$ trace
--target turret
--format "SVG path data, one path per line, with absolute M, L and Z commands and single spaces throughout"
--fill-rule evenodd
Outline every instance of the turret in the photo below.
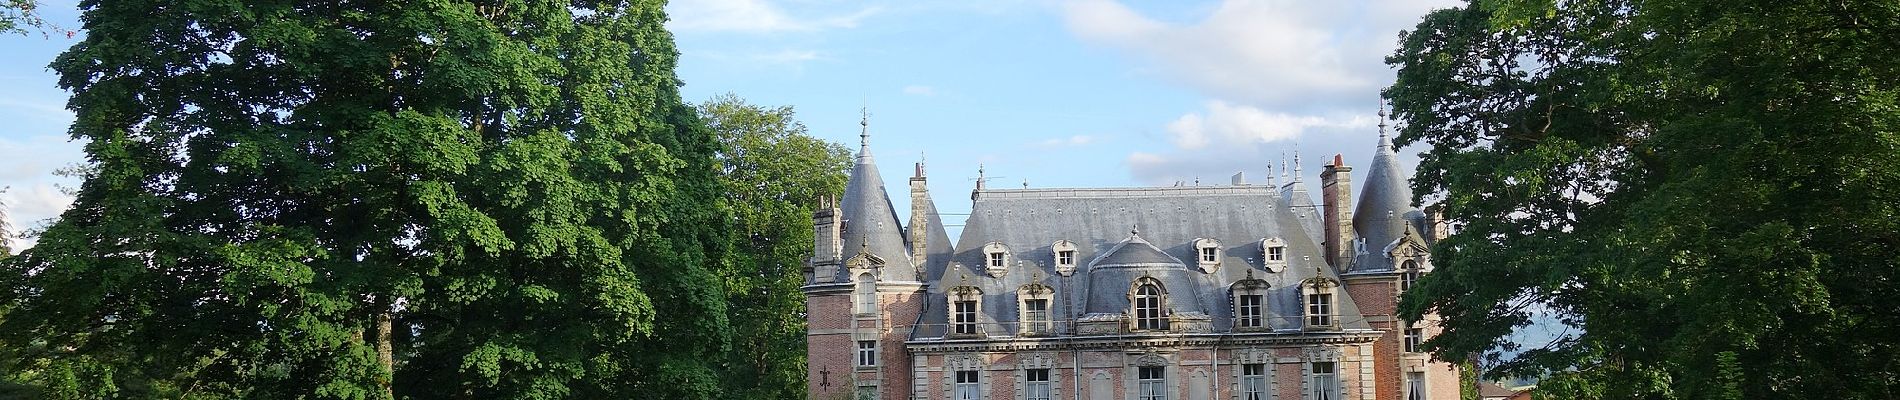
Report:
M 1356 245 L 1355 251 L 1365 253 L 1358 255 L 1352 270 L 1357 271 L 1391 270 L 1393 266 L 1383 253 L 1385 247 L 1404 235 L 1406 225 L 1409 221 L 1423 218 L 1422 213 L 1411 205 L 1412 197 L 1409 184 L 1400 169 L 1399 162 L 1391 141 L 1385 132 L 1384 111 L 1382 107 L 1380 115 L 1378 148 L 1368 169 L 1360 198 L 1352 216 L 1353 228 L 1362 242 Z
M 840 205 L 842 216 L 842 249 L 853 252 L 865 252 L 873 255 L 889 264 L 879 268 L 879 280 L 917 281 L 918 277 L 913 265 L 899 221 L 881 178 L 868 144 L 868 114 L 861 135 L 861 148 Z M 854 253 L 844 255 L 845 260 L 855 257 Z

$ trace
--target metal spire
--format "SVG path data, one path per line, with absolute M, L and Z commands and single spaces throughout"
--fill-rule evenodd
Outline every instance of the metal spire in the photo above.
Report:
M 868 115 L 869 117 L 868 107 L 861 107 L 861 123 L 860 121 L 861 129 L 861 152 L 868 152 Z
M 1379 139 L 1378 144 L 1382 150 L 1392 148 L 1392 144 L 1386 132 L 1387 125 L 1386 121 L 1387 113 L 1385 109 L 1385 103 L 1382 98 L 1379 105 L 1377 114 L 1379 118 L 1378 129 L 1379 127 Z

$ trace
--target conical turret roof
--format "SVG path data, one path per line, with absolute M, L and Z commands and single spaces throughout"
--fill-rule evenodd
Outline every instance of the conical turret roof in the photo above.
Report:
M 880 272 L 880 280 L 913 281 L 919 280 L 907 249 L 903 230 L 868 145 L 868 125 L 867 133 L 861 134 L 861 148 L 840 205 L 844 220 L 843 249 L 848 255 L 861 251 L 878 256 L 888 262 Z
M 1363 254 L 1357 256 L 1352 271 L 1388 270 L 1393 267 L 1380 250 L 1404 235 L 1406 222 L 1423 214 L 1412 205 L 1412 194 L 1407 180 L 1402 172 L 1390 138 L 1385 134 L 1382 120 L 1378 147 L 1366 175 L 1353 216 L 1353 226 L 1363 243 Z

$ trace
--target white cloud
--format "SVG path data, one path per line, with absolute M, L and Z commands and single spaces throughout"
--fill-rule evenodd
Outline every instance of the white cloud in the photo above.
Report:
M 42 223 L 63 213 L 74 199 L 59 190 L 60 185 L 75 187 L 79 184 L 76 180 L 52 175 L 55 170 L 70 164 L 83 161 L 83 142 L 72 141 L 59 134 L 46 134 L 15 139 L 0 137 L 0 163 L 0 185 L 7 188 L 6 193 L 0 193 L 0 202 L 6 206 L 6 222 L 11 229 L 12 237 L 18 238 L 27 231 L 43 227 Z M 16 251 L 33 246 L 35 241 L 30 238 L 21 238 L 10 244 Z
M 1087 145 L 1096 141 L 1095 137 L 1086 135 L 1075 135 L 1065 138 L 1050 138 L 1037 143 L 1039 145 L 1045 147 L 1073 147 Z
M 1395 72 L 1382 61 L 1397 45 L 1399 31 L 1413 27 L 1429 10 L 1458 5 L 1454 0 L 1351 0 L 1327 1 L 1263 0 L 1221 0 L 1198 13 L 1146 12 L 1151 4 L 1108 0 L 1063 0 L 1058 9 L 1070 33 L 1084 42 L 1115 50 L 1134 61 L 1134 71 L 1177 83 L 1206 97 L 1200 110 L 1186 112 L 1171 121 L 1157 121 L 1170 145 L 1130 154 L 1126 161 L 1135 179 L 1160 184 L 1203 177 L 1227 176 L 1236 171 L 1262 171 L 1279 152 L 1304 147 L 1311 161 L 1338 153 L 1350 160 L 1370 155 L 1376 135 L 1374 111 L 1379 89 L 1392 81 Z
M 922 96 L 926 97 L 935 96 L 937 93 L 933 87 L 924 85 L 909 85 L 902 88 L 902 93 L 909 95 Z
M 1390 80 L 1391 73 L 1381 59 L 1396 46 L 1396 32 L 1409 27 L 1427 10 L 1454 4 L 1447 1 L 1384 0 L 1350 1 L 1224 0 L 1200 21 L 1184 24 L 1159 21 L 1113 0 L 1071 0 L 1063 3 L 1060 10 L 1071 33 L 1086 41 L 1121 50 L 1154 68 L 1167 78 L 1183 82 L 1211 96 L 1263 107 L 1311 108 L 1372 102 L 1378 88 Z
M 1198 150 L 1216 141 L 1224 145 L 1266 143 L 1295 139 L 1310 128 L 1319 127 L 1358 128 L 1371 126 L 1373 121 L 1366 118 L 1330 118 L 1265 111 L 1254 107 L 1232 104 L 1218 99 L 1206 102 L 1204 112 L 1189 112 L 1166 126 L 1176 147 L 1186 150 Z
M 855 28 L 864 19 L 879 13 L 881 8 L 873 7 L 823 16 L 793 15 L 779 5 L 767 0 L 688 0 L 671 3 L 668 7 L 669 16 L 668 29 L 677 32 L 722 32 L 755 33 L 808 32 L 842 28 Z

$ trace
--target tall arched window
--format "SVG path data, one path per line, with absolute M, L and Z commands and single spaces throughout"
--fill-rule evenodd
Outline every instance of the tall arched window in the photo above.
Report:
M 874 276 L 869 273 L 864 273 L 859 275 L 855 293 L 856 301 L 856 312 L 859 314 L 875 314 L 877 311 L 877 299 Z
M 1407 260 L 1402 263 L 1400 274 L 1400 288 L 1401 292 L 1408 291 L 1413 287 L 1420 276 L 1421 272 L 1416 261 L 1412 260 Z
M 1137 330 L 1168 330 L 1168 325 L 1162 306 L 1164 293 L 1158 285 L 1152 282 L 1143 282 L 1136 287 L 1132 300 L 1135 320 Z

